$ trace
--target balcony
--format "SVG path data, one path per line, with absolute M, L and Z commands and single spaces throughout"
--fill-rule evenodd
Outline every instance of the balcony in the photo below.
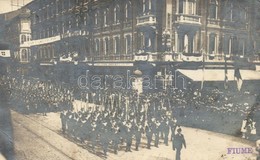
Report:
M 201 25 L 201 17 L 197 15 L 192 15 L 178 14 L 180 15 L 176 15 L 176 23 L 182 24 L 186 25 L 184 24 L 193 25 Z
M 155 26 L 157 23 L 156 16 L 152 14 L 147 14 L 149 15 L 144 15 L 137 17 L 137 26 Z
M 208 26 L 211 27 L 220 28 L 220 20 L 218 19 L 209 19 L 208 17 Z
M 132 26 L 132 22 L 130 21 L 126 21 L 128 22 L 124 22 L 124 28 L 131 28 Z

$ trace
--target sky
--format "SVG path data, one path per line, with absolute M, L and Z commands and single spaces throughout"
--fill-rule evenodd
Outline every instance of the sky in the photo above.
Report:
M 19 9 L 19 8 L 24 4 L 25 5 L 33 0 L 1 0 L 0 1 L 0 7 L 1 5 L 0 9 L 0 13 L 10 12 L 10 11 Z M 13 5 L 16 5 L 12 7 L 11 4 L 12 4 L 11 2 L 13 1 Z M 16 6 L 19 5 L 20 7 Z

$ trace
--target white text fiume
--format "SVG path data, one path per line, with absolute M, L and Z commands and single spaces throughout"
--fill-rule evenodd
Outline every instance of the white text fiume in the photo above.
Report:
M 249 154 L 253 153 L 253 148 L 248 147 L 250 148 L 245 147 L 247 148 L 227 148 L 227 154 Z

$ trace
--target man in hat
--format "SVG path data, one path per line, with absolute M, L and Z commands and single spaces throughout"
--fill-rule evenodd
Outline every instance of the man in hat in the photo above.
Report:
M 181 133 L 182 129 L 180 128 L 177 129 L 177 133 L 178 134 L 174 135 L 173 144 L 173 150 L 177 149 L 176 150 L 176 158 L 174 159 L 179 160 L 182 158 L 180 158 L 182 146 L 184 146 L 186 149 L 186 144 L 183 134 Z

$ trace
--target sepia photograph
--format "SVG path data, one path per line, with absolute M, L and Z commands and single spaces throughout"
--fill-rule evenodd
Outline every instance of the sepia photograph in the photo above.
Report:
M 260 0 L 0 0 L 0 160 L 260 160 Z

